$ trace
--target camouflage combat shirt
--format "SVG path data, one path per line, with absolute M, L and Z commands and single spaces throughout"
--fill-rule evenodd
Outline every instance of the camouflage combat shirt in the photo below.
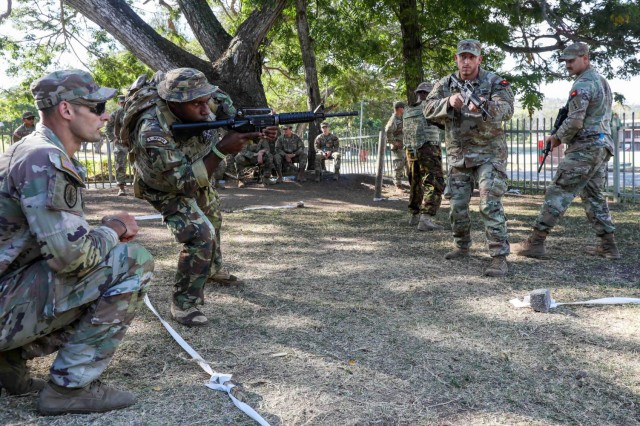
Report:
M 18 127 L 14 132 L 12 138 L 12 142 L 16 142 L 20 140 L 24 137 L 30 134 L 35 131 L 35 126 L 28 127 L 24 123 Z
M 264 150 L 268 154 L 270 154 L 270 147 L 268 139 L 261 139 L 256 143 L 250 143 L 244 146 L 240 153 L 243 156 L 247 158 L 253 158 L 258 155 L 259 151 Z
M 330 151 L 338 151 L 339 145 L 339 141 L 338 137 L 331 133 L 326 136 L 322 133 L 316 137 L 314 142 L 316 150 L 323 151 L 323 152 Z
M 385 130 L 387 139 L 387 143 L 399 142 L 401 145 L 403 141 L 403 117 L 401 116 L 399 117 L 394 114 L 392 114 L 385 127 Z
M 577 77 L 571 89 L 568 102 L 568 116 L 556 133 L 556 137 L 562 142 L 568 144 L 566 152 L 575 151 L 586 145 L 595 144 L 603 144 L 613 155 L 614 149 L 611 134 L 611 122 L 613 97 L 610 87 L 606 79 L 597 73 L 593 68 L 589 67 Z
M 115 132 L 116 127 L 116 123 L 120 122 L 121 125 L 124 113 L 124 107 L 120 107 L 110 115 L 110 117 L 105 126 L 105 134 L 108 140 L 117 144 L 121 141 L 119 137 Z
M 51 297 L 55 298 L 56 311 L 64 311 L 76 306 L 74 300 L 69 300 L 65 297 L 74 289 L 73 284 L 81 277 L 101 263 L 119 241 L 117 233 L 104 225 L 92 229 L 85 219 L 83 194 L 85 169 L 75 158 L 69 158 L 60 140 L 50 129 L 40 123 L 36 127 L 36 131 L 22 140 L 12 145 L 0 158 L 0 249 L 0 277 L 6 276 L 39 260 L 44 260 L 55 273 L 51 278 Z M 2 285 L 0 285 L 0 298 L 2 295 Z
M 423 113 L 428 120 L 445 125 L 445 141 L 449 166 L 458 167 L 476 167 L 490 161 L 497 165 L 505 166 L 507 158 L 507 147 L 502 126 L 502 122 L 510 119 L 513 113 L 514 98 L 512 90 L 508 82 L 497 75 L 480 68 L 478 78 L 470 82 L 476 89 L 478 95 L 487 99 L 487 108 L 494 118 L 484 120 L 481 113 L 470 112 L 466 105 L 460 111 L 454 110 L 449 104 L 449 96 L 453 95 L 458 92 L 452 88 L 450 76 L 445 77 L 438 81 L 424 103 Z
M 276 141 L 275 146 L 276 153 L 282 155 L 289 154 L 293 154 L 298 155 L 304 153 L 305 148 L 304 144 L 301 139 L 296 133 L 292 133 L 291 137 L 286 137 L 284 134 L 278 137 Z

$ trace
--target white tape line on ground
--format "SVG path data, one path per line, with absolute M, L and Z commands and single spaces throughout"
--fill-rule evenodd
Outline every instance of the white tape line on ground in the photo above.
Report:
M 243 211 L 264 210 L 287 209 L 304 208 L 305 206 L 303 201 L 300 201 L 295 204 L 286 205 L 280 206 L 271 206 L 267 205 L 250 207 L 244 208 L 236 211 Z M 134 217 L 136 221 L 144 221 L 149 220 L 162 219 L 162 214 L 150 214 L 148 215 L 142 215 Z
M 264 420 L 252 407 L 234 397 L 231 393 L 231 389 L 236 385 L 230 383 L 232 376 L 231 374 L 216 373 L 204 359 L 178 334 L 159 314 L 151 303 L 148 295 L 145 295 L 144 302 L 149 309 L 160 321 L 165 328 L 174 339 L 200 366 L 203 370 L 211 376 L 209 382 L 205 385 L 211 389 L 226 392 L 234 404 L 238 408 L 262 426 L 269 426 L 269 423 Z
M 551 300 L 550 308 L 556 308 L 557 306 L 568 305 L 607 305 L 630 304 L 640 304 L 640 298 L 616 297 L 609 297 L 607 298 L 595 299 L 591 300 L 574 302 L 561 302 L 559 303 L 552 299 Z M 529 307 L 531 306 L 528 300 L 528 296 L 521 300 L 516 298 L 509 301 L 514 307 L 519 308 Z

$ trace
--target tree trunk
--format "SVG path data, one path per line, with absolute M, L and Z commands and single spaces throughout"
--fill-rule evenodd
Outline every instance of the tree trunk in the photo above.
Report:
M 211 62 L 202 59 L 188 52 L 161 36 L 135 13 L 125 0 L 63 0 L 69 5 L 86 17 L 99 25 L 153 70 L 168 70 L 180 67 L 188 67 L 195 68 L 203 72 L 211 82 L 230 94 L 235 104 L 239 106 L 266 106 L 266 99 L 261 81 L 262 60 L 258 50 L 267 33 L 283 10 L 287 0 L 274 0 L 264 7 L 254 10 L 248 18 L 241 24 L 235 37 L 231 38 L 224 30 L 213 14 L 205 11 L 206 1 L 179 2 L 185 4 L 184 14 L 194 27 L 194 33 L 207 52 Z M 198 13 L 204 13 L 203 17 L 196 23 Z
M 308 0 L 296 0 L 296 23 L 304 67 L 305 82 L 307 90 L 307 102 L 309 110 L 313 111 L 321 102 L 321 98 L 317 74 L 317 68 L 313 42 L 311 38 L 307 16 L 307 8 Z M 314 142 L 316 137 L 319 133 L 318 123 L 309 123 L 308 142 L 308 169 L 313 169 L 315 162 L 315 153 Z
M 406 99 L 410 105 L 414 103 L 416 98 L 414 92 L 415 88 L 424 80 L 424 74 L 422 60 L 422 53 L 421 30 L 418 20 L 418 12 L 416 0 L 399 0 L 396 12 L 401 27 L 402 39 L 402 50 L 406 88 Z

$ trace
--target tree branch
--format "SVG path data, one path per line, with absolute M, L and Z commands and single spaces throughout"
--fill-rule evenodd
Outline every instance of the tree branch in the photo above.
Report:
M 209 59 L 214 62 L 220 57 L 230 44 L 232 38 L 222 26 L 213 13 L 206 0 L 178 0 L 178 4 L 198 41 Z
M 0 24 L 4 20 L 10 16 L 12 9 L 12 0 L 7 0 L 7 11 L 4 13 L 0 15 Z
M 63 1 L 107 31 L 144 63 L 154 70 L 161 70 L 166 71 L 174 68 L 189 66 L 205 72 L 210 70 L 210 64 L 194 55 L 188 52 L 161 36 L 134 12 L 124 0 L 65 0 Z
M 288 2 L 287 0 L 273 0 L 260 9 L 255 9 L 251 14 L 239 27 L 234 39 L 242 40 L 242 42 L 250 44 L 256 51 L 265 38 L 267 33 L 272 27 L 276 19 L 278 18 Z

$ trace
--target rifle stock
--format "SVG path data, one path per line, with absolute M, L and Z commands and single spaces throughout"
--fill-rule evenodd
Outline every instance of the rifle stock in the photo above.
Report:
M 557 116 L 555 120 L 551 134 L 552 135 L 556 134 L 559 128 L 566 119 L 568 115 L 568 104 L 561 108 L 560 108 Z M 552 149 L 550 141 L 546 143 L 545 148 L 543 152 L 543 158 L 538 168 L 537 173 L 539 174 L 543 167 L 548 156 Z

